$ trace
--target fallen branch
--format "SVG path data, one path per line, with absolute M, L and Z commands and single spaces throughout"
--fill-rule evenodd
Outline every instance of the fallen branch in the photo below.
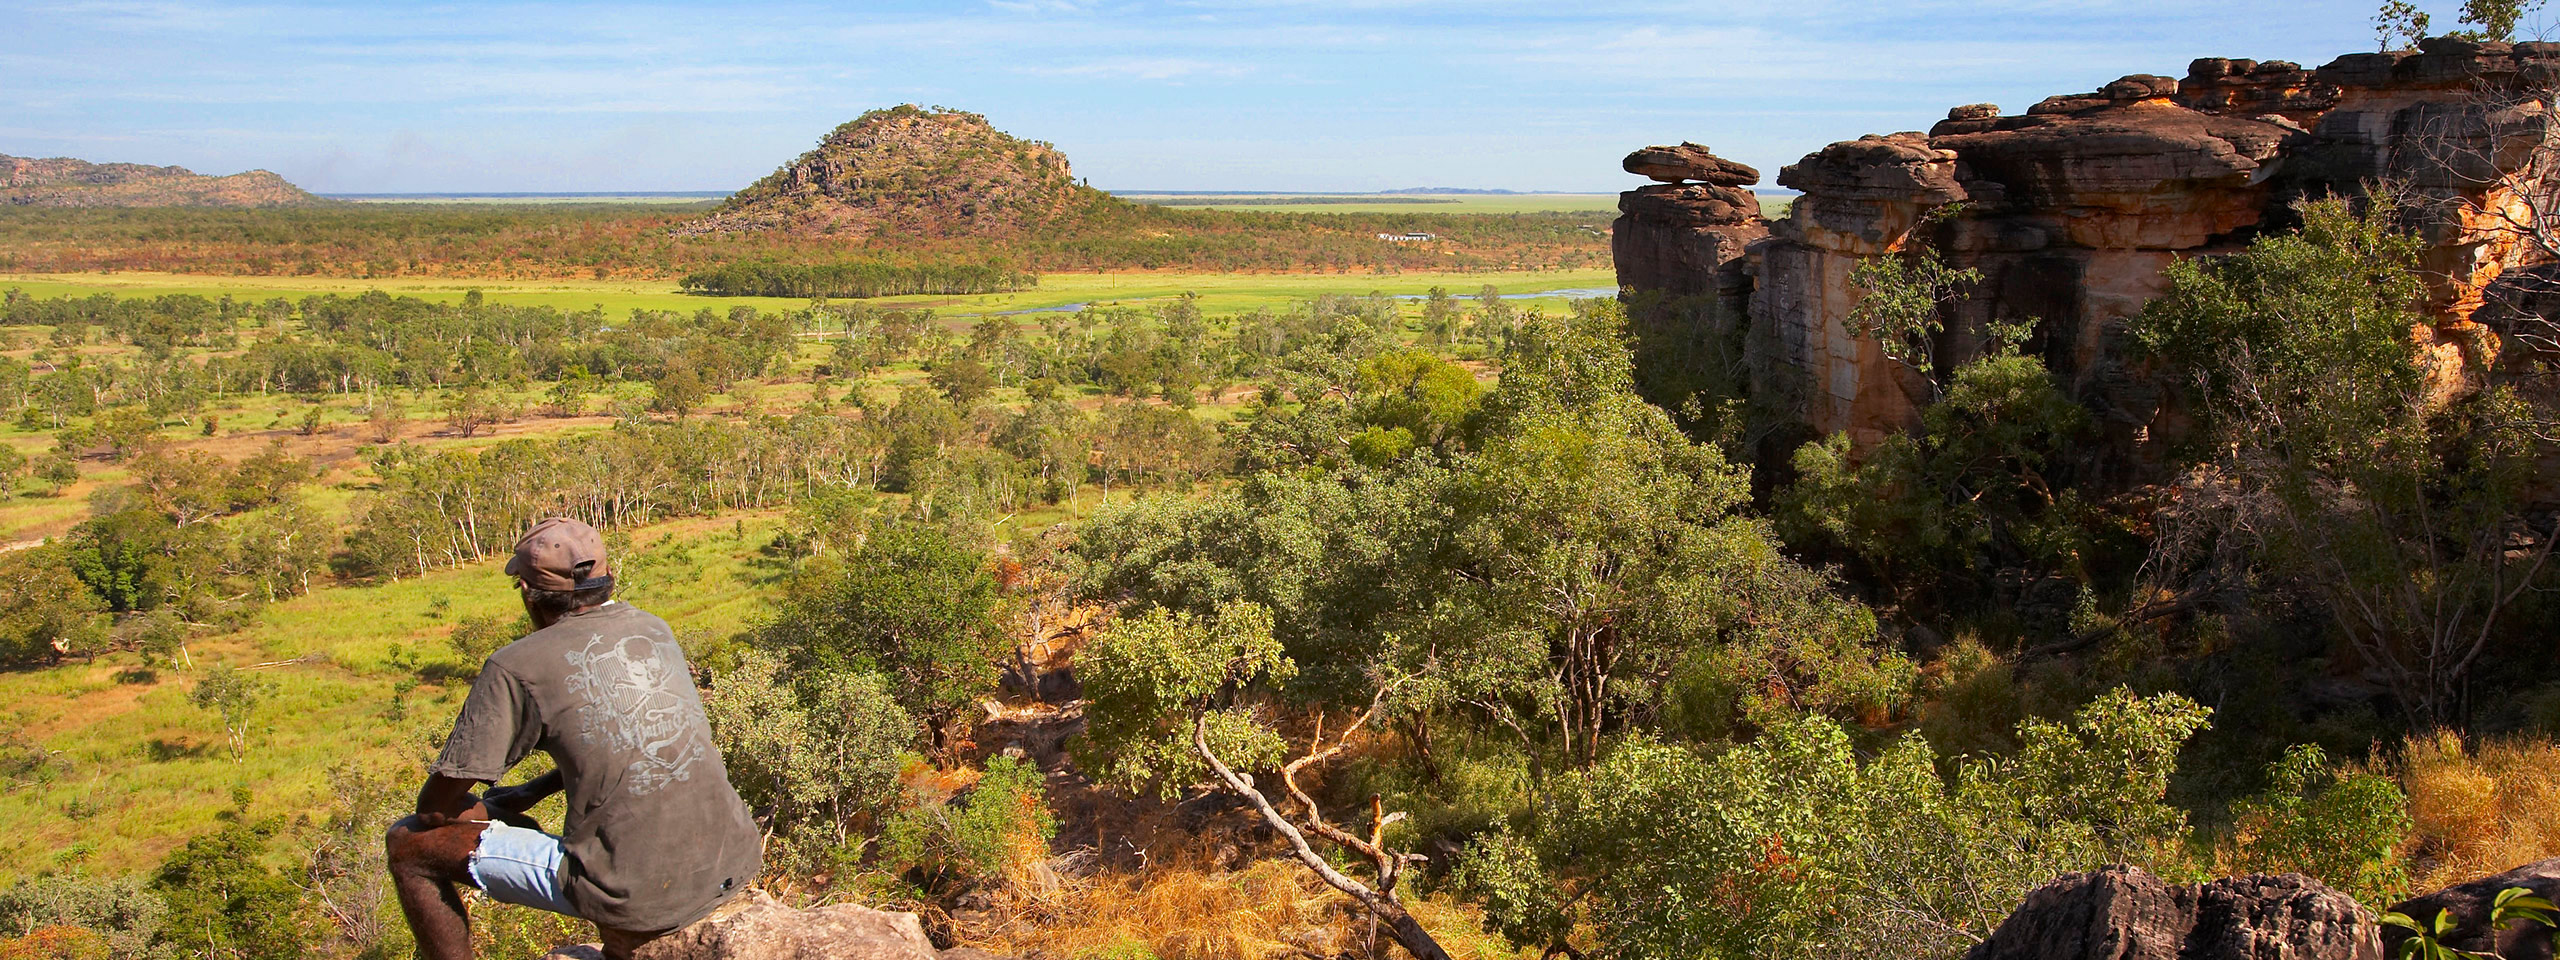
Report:
M 1282 779 L 1290 794 L 1308 809 L 1309 824 L 1318 834 L 1371 859 L 1380 875 L 1377 890 L 1341 873 L 1311 846 L 1305 835 L 1256 788 L 1250 778 L 1237 773 L 1210 749 L 1207 737 L 1207 710 L 1195 715 L 1193 744 L 1197 752 L 1226 787 L 1249 800 L 1265 821 L 1287 839 L 1296 858 L 1329 885 L 1358 901 L 1376 920 L 1385 924 L 1391 936 L 1418 960 L 1451 960 L 1447 953 L 1402 904 L 1392 888 L 1405 863 L 1426 859 L 1418 855 L 1385 851 L 1377 842 L 1386 824 L 1402 816 L 1376 815 L 1370 838 L 1365 841 L 1327 822 L 1314 802 L 1294 783 L 1294 772 L 1340 753 L 1349 736 L 1378 712 L 1384 692 L 1332 747 L 1320 749 L 1321 728 L 1307 755 L 1283 767 Z M 1372 797 L 1373 815 L 1382 809 L 1381 800 Z

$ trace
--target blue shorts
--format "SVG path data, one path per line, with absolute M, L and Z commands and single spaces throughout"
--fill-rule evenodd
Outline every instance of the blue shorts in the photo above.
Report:
M 578 916 L 563 890 L 561 875 L 564 856 L 563 840 L 558 836 L 490 821 L 480 835 L 478 847 L 469 857 L 467 867 L 472 882 L 493 899 L 571 916 Z

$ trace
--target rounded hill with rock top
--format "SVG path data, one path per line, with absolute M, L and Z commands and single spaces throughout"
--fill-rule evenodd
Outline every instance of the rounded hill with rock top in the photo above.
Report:
M 1011 234 L 1118 201 L 1075 180 L 1066 157 L 1049 143 L 1016 138 L 991 127 L 983 115 L 956 110 L 903 105 L 871 111 L 835 129 L 811 150 L 734 195 L 712 213 L 676 228 L 678 234 L 778 231 L 815 234 L 939 236 Z

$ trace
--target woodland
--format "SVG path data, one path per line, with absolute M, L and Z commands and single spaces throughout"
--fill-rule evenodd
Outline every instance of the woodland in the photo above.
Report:
M 0 274 L 170 271 L 211 277 L 649 278 L 693 308 L 569 309 L 491 294 L 6 292 L 0 335 L 0 737 L 0 959 L 411 957 L 380 847 L 488 654 L 528 631 L 497 563 L 532 521 L 571 515 L 608 531 L 622 596 L 677 627 L 732 779 L 768 835 L 761 888 L 794 906 L 849 902 L 918 912 L 938 945 L 1053 958 L 1959 958 L 2056 876 L 2127 863 L 2177 881 L 2300 872 L 2374 909 L 2560 852 L 2560 567 L 2558 350 L 2525 334 L 2507 375 L 2455 396 L 2429 389 L 2422 247 L 2382 183 L 2362 197 L 2305 198 L 2288 227 L 2176 265 L 2124 334 L 2191 427 L 2141 475 L 2087 468 L 2093 416 L 2009 328 L 1964 362 L 1930 363 L 1919 425 L 1862 449 L 1843 432 L 1770 451 L 1765 411 L 1741 388 L 1649 393 L 1621 301 L 1504 298 L 1607 254 L 1577 214 L 1249 213 L 1120 206 L 1003 243 L 671 232 L 700 209 L 600 206 L 0 211 Z M 1096 269 L 1331 274 L 1340 289 L 1250 303 L 1177 294 L 1002 313 L 966 300 Z M 1973 278 L 1915 247 L 1860 273 L 1864 335 L 1917 352 Z M 475 902 L 481 956 L 532 958 L 593 931 L 553 914 Z M 1481 284 L 1388 294 L 1401 270 L 1469 271 Z

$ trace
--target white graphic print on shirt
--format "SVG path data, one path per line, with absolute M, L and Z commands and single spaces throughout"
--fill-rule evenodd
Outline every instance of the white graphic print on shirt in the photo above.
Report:
M 638 753 L 626 769 L 626 787 L 634 795 L 646 795 L 690 776 L 691 767 L 707 755 L 709 748 L 701 733 L 708 728 L 695 698 L 691 696 L 680 648 L 673 642 L 634 636 L 609 641 L 594 635 L 583 649 L 564 654 L 574 670 L 566 685 L 582 697 L 580 739 L 591 744 L 601 739 L 618 753 Z

